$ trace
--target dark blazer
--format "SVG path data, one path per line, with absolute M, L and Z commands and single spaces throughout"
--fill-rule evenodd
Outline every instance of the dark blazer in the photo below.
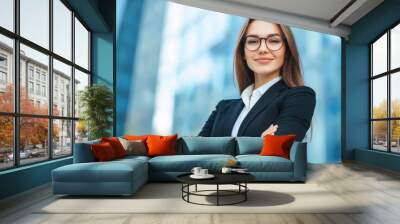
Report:
M 260 137 L 263 132 L 272 124 L 279 125 L 275 135 L 296 134 L 296 141 L 302 141 L 306 133 L 310 126 L 311 120 L 315 109 L 316 99 L 314 90 L 306 86 L 302 86 L 290 88 L 284 83 L 283 78 L 267 90 L 256 103 L 249 112 L 241 124 L 238 131 L 238 136 L 247 136 Z M 199 136 L 230 136 L 235 123 L 244 106 L 242 99 L 221 100 L 217 105 L 215 110 L 211 114 L 199 134 Z

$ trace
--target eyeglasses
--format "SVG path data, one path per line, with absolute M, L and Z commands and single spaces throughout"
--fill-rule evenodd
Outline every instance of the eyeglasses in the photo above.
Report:
M 281 35 L 277 34 L 273 35 L 272 35 L 265 38 L 261 38 L 257 36 L 250 35 L 245 37 L 244 42 L 245 48 L 250 51 L 255 51 L 259 49 L 261 45 L 262 40 L 265 40 L 266 46 L 270 51 L 276 51 L 280 49 L 283 45 L 284 39 Z

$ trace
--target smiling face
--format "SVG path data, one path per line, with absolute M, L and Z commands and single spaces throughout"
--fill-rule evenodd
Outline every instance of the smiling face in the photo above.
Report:
M 285 56 L 286 47 L 284 43 L 283 36 L 279 27 L 275 24 L 263 21 L 255 20 L 249 26 L 246 33 L 243 38 L 245 42 L 244 46 L 244 58 L 248 66 L 254 73 L 255 79 L 268 80 L 275 77 L 279 75 L 279 71 L 283 65 Z

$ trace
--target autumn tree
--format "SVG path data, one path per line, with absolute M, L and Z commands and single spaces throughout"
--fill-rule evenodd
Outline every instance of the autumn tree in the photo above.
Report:
M 78 140 L 80 141 L 86 138 L 87 134 L 88 134 L 87 125 L 85 120 L 80 119 L 80 120 L 77 121 L 76 125 L 76 129 Z
M 20 120 L 20 149 L 24 149 L 26 145 L 31 145 L 42 144 L 43 146 L 47 143 L 48 131 L 48 118 L 43 118 L 21 117 Z M 20 107 L 21 113 L 26 114 L 39 114 L 46 115 L 48 109 L 46 102 L 45 104 L 35 105 L 29 98 L 29 96 L 24 87 L 20 87 Z M 0 124 L 2 128 L 0 128 L 0 147 L 5 148 L 13 148 L 13 120 L 11 116 L 0 116 Z M 13 94 L 14 90 L 13 85 L 11 84 L 6 87 L 6 92 L 0 94 L 0 111 L 7 112 L 13 112 L 14 102 Z M 53 129 L 53 139 L 59 135 L 59 129 L 56 125 Z
M 13 144 L 13 121 L 12 117 L 8 116 L 0 116 L 0 147 L 3 148 L 7 149 L 8 148 L 12 148 Z M 0 111 L 5 112 L 13 112 L 14 102 L 13 91 L 13 87 L 12 85 L 8 85 L 5 92 L 4 93 L 0 93 Z
M 397 142 L 398 145 L 400 142 L 400 121 L 398 120 L 393 120 L 392 123 L 392 142 Z M 391 104 L 392 110 L 392 117 L 396 118 L 400 118 L 400 101 L 399 99 L 396 99 L 392 100 L 392 106 Z
M 387 133 L 387 121 L 374 121 L 373 130 L 374 139 L 377 138 L 382 139 L 382 138 L 386 139 Z M 387 108 L 387 100 L 383 100 L 375 107 L 373 107 L 373 118 L 386 118 L 388 117 Z M 392 142 L 399 142 L 400 134 L 400 121 L 396 120 L 392 120 L 391 123 L 391 134 Z M 398 99 L 393 99 L 391 102 L 391 117 L 394 118 L 400 118 L 400 100 Z
M 379 139 L 386 139 L 387 135 L 387 121 L 374 121 L 373 124 L 373 135 L 374 139 L 378 138 Z M 383 100 L 375 107 L 373 107 L 373 118 L 387 118 L 387 100 Z

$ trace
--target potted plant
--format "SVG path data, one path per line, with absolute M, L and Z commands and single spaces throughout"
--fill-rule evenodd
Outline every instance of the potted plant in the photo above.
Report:
M 102 84 L 96 84 L 87 87 L 82 91 L 80 92 L 79 105 L 81 108 L 81 119 L 84 120 L 80 122 L 81 127 L 83 123 L 87 128 L 88 139 L 90 140 L 97 139 L 103 137 L 107 137 L 111 135 L 112 126 L 112 122 L 114 99 L 112 91 L 106 86 Z

